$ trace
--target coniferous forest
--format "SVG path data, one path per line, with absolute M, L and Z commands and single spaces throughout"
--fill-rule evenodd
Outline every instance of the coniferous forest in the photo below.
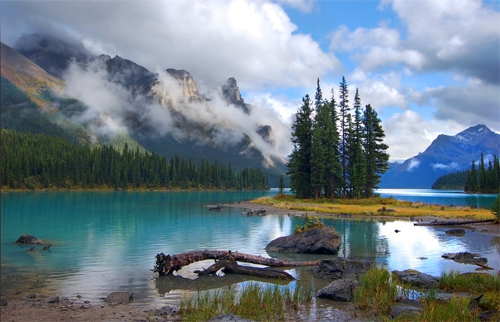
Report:
M 486 163 L 482 152 L 478 166 L 474 160 L 470 170 L 455 172 L 439 177 L 432 186 L 432 189 L 462 189 L 467 193 L 500 193 L 500 166 L 499 157 L 496 155 L 493 156 L 493 160 Z
M 373 196 L 375 190 L 380 182 L 381 175 L 387 171 L 389 156 L 387 152 L 388 146 L 383 142 L 385 134 L 377 113 L 369 104 L 362 108 L 360 95 L 357 89 L 355 94 L 353 108 L 349 107 L 349 90 L 344 76 L 339 87 L 339 102 L 336 103 L 334 89 L 331 90 L 331 100 L 325 100 L 318 79 L 314 103 L 307 94 L 303 99 L 303 103 L 296 113 L 292 128 L 292 136 L 293 150 L 289 157 L 288 172 L 291 189 L 295 196 L 299 198 L 318 198 L 322 196 L 332 199 L 336 197 L 361 198 Z
M 1 186 L 13 189 L 43 189 L 52 188 L 75 189 L 196 189 L 260 190 L 269 188 L 267 178 L 260 169 L 245 168 L 239 171 L 233 170 L 230 163 L 227 167 L 215 161 L 211 163 L 203 160 L 199 166 L 190 161 L 174 157 L 169 160 L 157 154 L 130 150 L 126 144 L 121 152 L 108 145 L 98 146 L 78 145 L 61 138 L 45 135 L 37 135 L 2 129 L 1 136 Z

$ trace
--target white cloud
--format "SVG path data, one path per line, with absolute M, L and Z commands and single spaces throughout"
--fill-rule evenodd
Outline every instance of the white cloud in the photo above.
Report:
M 461 168 L 458 163 L 454 162 L 449 163 L 451 164 L 446 164 L 438 163 L 432 164 L 432 168 L 435 169 L 442 169 L 450 171 L 456 171 L 460 169 Z
M 46 30 L 51 33 L 61 33 L 75 35 L 87 45 L 89 49 L 98 50 L 97 54 L 120 55 L 152 70 L 170 67 L 187 70 L 197 79 L 202 90 L 220 85 L 229 77 L 235 77 L 246 91 L 281 86 L 304 86 L 312 79 L 325 75 L 340 65 L 335 56 L 324 52 L 311 36 L 295 32 L 297 28 L 280 5 L 269 1 L 235 0 L 216 0 L 208 2 L 203 0 L 181 1 L 70 1 L 16 2 L 8 3 L 9 15 L 1 15 L 9 30 L 32 31 Z M 291 5 L 305 8 L 312 1 L 286 1 Z
M 383 122 L 386 138 L 385 142 L 389 145 L 389 153 L 392 161 L 402 161 L 410 158 L 425 150 L 439 134 L 454 135 L 464 130 L 464 127 L 459 123 L 451 121 L 442 121 L 422 118 L 419 114 L 412 110 L 408 110 L 403 113 L 396 113 L 387 120 Z
M 409 172 L 413 171 L 416 168 L 420 165 L 420 161 L 417 160 L 413 158 L 411 159 L 410 160 L 410 161 L 408 165 L 408 168 L 406 170 Z

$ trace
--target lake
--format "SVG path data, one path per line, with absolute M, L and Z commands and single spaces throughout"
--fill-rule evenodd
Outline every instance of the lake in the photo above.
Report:
M 71 297 L 77 294 L 95 301 L 113 291 L 134 291 L 135 303 L 164 303 L 177 301 L 185 291 L 218 287 L 244 281 L 241 277 L 231 276 L 196 279 L 192 271 L 210 265 L 210 263 L 197 263 L 179 271 L 179 276 L 158 278 L 151 272 L 157 253 L 173 254 L 194 250 L 230 250 L 266 256 L 265 247 L 270 241 L 278 237 L 291 234 L 296 224 L 302 224 L 301 218 L 282 216 L 246 217 L 239 208 L 226 208 L 219 212 L 209 211 L 206 205 L 237 202 L 277 193 L 273 190 L 257 192 L 19 192 L 2 193 L 1 216 L 1 244 L 2 294 L 17 291 L 27 293 L 41 290 Z M 437 276 L 443 271 L 456 270 L 462 272 L 475 271 L 476 266 L 461 264 L 440 258 L 443 253 L 468 251 L 488 258 L 489 265 L 497 272 L 500 268 L 500 238 L 469 231 L 462 237 L 447 236 L 445 228 L 427 227 L 416 227 L 409 221 L 392 221 L 329 219 L 324 221 L 342 234 L 342 243 L 339 256 L 369 259 L 391 270 L 412 268 Z M 49 251 L 43 251 L 41 246 L 36 246 L 34 251 L 27 251 L 31 247 L 14 243 L 21 234 L 32 234 L 53 245 Z M 324 283 L 316 281 L 308 268 L 289 270 L 300 280 L 289 284 L 300 283 L 314 291 Z M 311 258 L 300 255 L 297 260 Z

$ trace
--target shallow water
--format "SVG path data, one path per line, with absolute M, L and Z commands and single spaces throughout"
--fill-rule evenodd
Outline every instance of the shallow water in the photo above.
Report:
M 222 287 L 245 281 L 239 277 L 214 277 L 192 280 L 195 276 L 191 271 L 209 266 L 210 262 L 196 263 L 179 271 L 179 276 L 157 278 L 151 271 L 157 253 L 173 254 L 202 249 L 230 250 L 266 256 L 265 247 L 271 240 L 291 233 L 296 225 L 303 223 L 301 218 L 282 216 L 247 217 L 241 215 L 241 208 L 227 208 L 219 212 L 209 211 L 206 205 L 248 200 L 275 192 L 11 192 L 2 194 L 1 248 L 2 254 L 2 293 L 41 288 L 65 296 L 79 295 L 96 301 L 114 291 L 133 291 L 136 303 L 165 303 L 177 301 L 183 293 L 200 289 Z M 440 275 L 442 271 L 456 270 L 462 272 L 475 271 L 476 266 L 461 264 L 440 258 L 443 253 L 466 251 L 477 253 L 488 259 L 495 272 L 500 269 L 500 239 L 469 231 L 462 238 L 445 235 L 445 228 L 417 227 L 406 221 L 390 221 L 330 219 L 324 221 L 343 235 L 339 256 L 369 259 L 392 270 L 412 268 L 434 275 Z M 316 292 L 324 282 L 309 276 L 310 268 L 290 270 L 300 281 L 289 283 L 290 287 L 299 283 Z M 53 245 L 49 251 L 43 251 L 41 246 L 36 246 L 33 252 L 27 251 L 31 246 L 15 244 L 16 238 L 26 233 L 34 235 Z M 297 260 L 310 258 L 310 256 L 295 256 Z

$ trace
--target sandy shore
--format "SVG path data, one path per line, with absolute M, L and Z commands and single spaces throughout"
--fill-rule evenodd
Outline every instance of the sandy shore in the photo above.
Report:
M 70 298 L 59 298 L 57 294 L 31 293 L 23 294 L 19 293 L 2 295 L 2 302 L 0 320 L 21 322 L 30 321 L 132 321 L 136 322 L 159 321 L 181 321 L 178 312 L 179 307 L 165 306 L 159 309 L 144 305 L 139 305 L 132 303 L 111 305 L 105 302 L 100 303 L 92 299 L 86 299 L 76 294 Z M 359 320 L 354 310 L 354 305 L 350 303 L 339 305 L 332 302 L 332 306 L 320 309 L 315 314 L 317 320 L 355 321 Z M 306 211 L 300 211 L 281 209 L 270 206 L 246 202 L 241 202 L 234 204 L 225 204 L 221 206 L 228 207 L 241 208 L 242 212 L 251 211 L 265 210 L 266 215 L 306 216 Z M 500 225 L 487 223 L 485 224 L 473 224 L 459 227 L 477 231 L 486 234 L 500 236 Z M 444 220 L 443 218 L 429 216 L 419 218 L 419 221 Z M 371 216 L 365 218 L 382 218 L 396 220 L 410 220 L 406 218 Z M 296 315 L 290 315 L 290 321 L 304 320 Z M 320 214 L 325 217 L 331 216 L 342 218 L 347 216 Z M 311 211 L 307 215 L 315 215 Z

